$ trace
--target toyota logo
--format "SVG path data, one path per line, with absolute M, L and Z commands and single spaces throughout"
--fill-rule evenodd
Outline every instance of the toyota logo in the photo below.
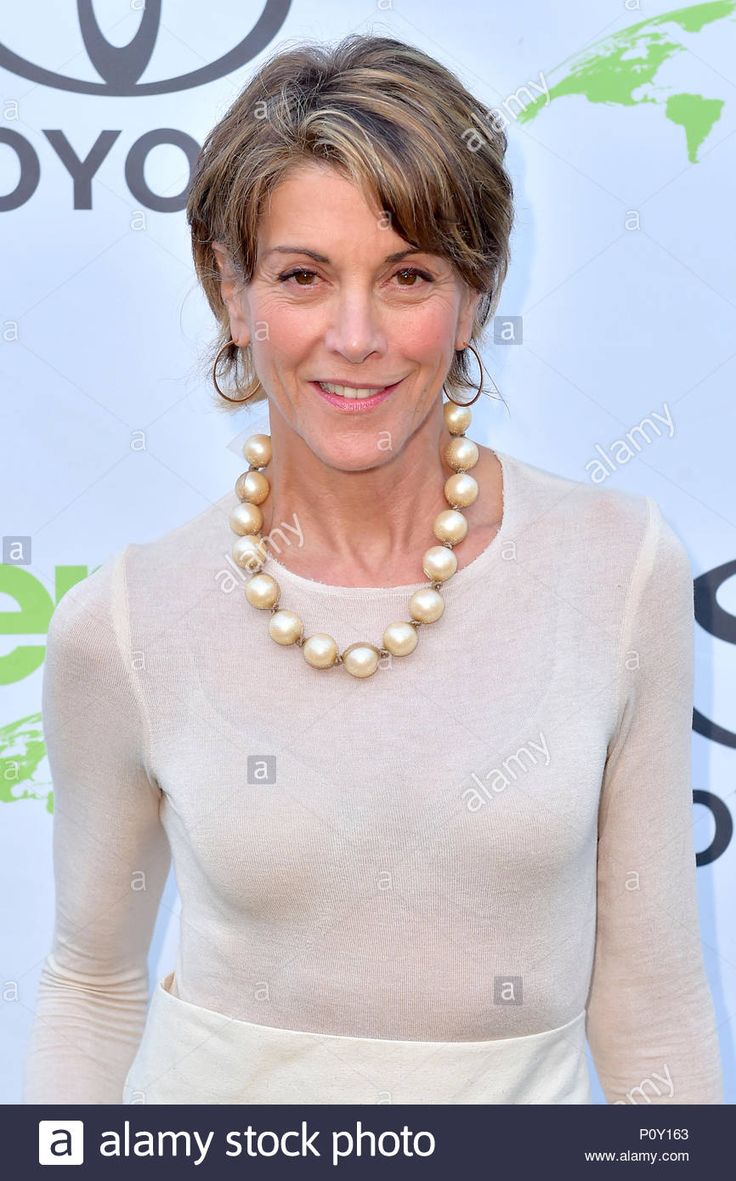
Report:
M 139 82 L 151 59 L 155 47 L 161 20 L 161 0 L 144 0 L 139 28 L 127 46 L 115 46 L 108 41 L 101 31 L 94 12 L 92 0 L 77 0 L 78 19 L 82 38 L 88 57 L 102 80 L 98 82 L 72 78 L 48 70 L 19 56 L 0 42 L 0 66 L 35 83 L 78 93 L 119 97 L 158 95 L 189 89 L 211 82 L 237 69 L 257 56 L 273 39 L 283 24 L 290 7 L 290 0 L 266 0 L 262 13 L 253 28 L 236 46 L 210 64 L 172 78 L 157 81 Z

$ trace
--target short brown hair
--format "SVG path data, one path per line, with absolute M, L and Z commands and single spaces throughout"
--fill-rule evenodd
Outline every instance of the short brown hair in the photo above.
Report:
M 258 221 L 266 198 L 294 167 L 309 162 L 329 163 L 360 187 L 389 217 L 391 227 L 410 244 L 449 259 L 470 287 L 481 294 L 471 338 L 476 338 L 496 308 L 509 263 L 509 240 L 513 221 L 512 184 L 503 162 L 507 146 L 506 135 L 452 72 L 419 49 L 392 38 L 351 34 L 334 46 L 307 42 L 276 53 L 261 66 L 207 137 L 195 165 L 187 206 L 195 269 L 220 330 L 208 364 L 222 347 L 224 373 L 236 376 L 231 396 L 247 398 L 249 406 L 267 397 L 253 368 L 249 349 L 224 348 L 230 337 L 228 314 L 220 293 L 220 276 L 211 242 L 223 243 L 240 282 L 249 283 L 255 271 Z M 446 381 L 454 396 L 459 389 L 476 388 L 469 379 L 465 354 L 456 351 Z M 245 378 L 237 379 L 237 355 L 245 353 Z M 229 410 L 238 408 L 216 396 L 218 404 Z

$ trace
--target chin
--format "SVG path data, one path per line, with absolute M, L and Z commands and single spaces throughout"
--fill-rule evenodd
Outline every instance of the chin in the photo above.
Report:
M 347 437 L 342 441 L 332 437 L 326 444 L 323 437 L 311 440 L 305 436 L 305 441 L 312 451 L 327 467 L 344 472 L 358 472 L 386 466 L 396 458 L 397 450 L 383 450 L 376 447 L 374 434 L 369 435 L 358 432 L 357 436 Z

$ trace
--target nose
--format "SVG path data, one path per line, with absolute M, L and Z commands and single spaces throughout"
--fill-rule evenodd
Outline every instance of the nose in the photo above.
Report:
M 325 344 L 331 352 L 339 353 L 348 361 L 357 364 L 362 362 L 373 353 L 383 353 L 386 348 L 385 334 L 371 292 L 362 287 L 353 287 L 342 289 L 336 297 L 333 315 L 330 320 L 325 336 Z

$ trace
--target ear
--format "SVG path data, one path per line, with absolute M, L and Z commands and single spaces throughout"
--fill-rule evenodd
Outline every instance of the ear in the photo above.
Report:
M 459 351 L 463 349 L 471 339 L 473 332 L 475 313 L 481 297 L 480 293 L 466 285 L 462 296 L 455 339 L 455 349 Z
M 213 241 L 212 246 L 219 272 L 221 277 L 220 284 L 220 292 L 223 302 L 228 310 L 231 336 L 234 342 L 240 347 L 246 347 L 250 341 L 250 329 L 243 310 L 243 305 L 241 296 L 242 288 L 237 279 L 229 254 L 221 242 Z

